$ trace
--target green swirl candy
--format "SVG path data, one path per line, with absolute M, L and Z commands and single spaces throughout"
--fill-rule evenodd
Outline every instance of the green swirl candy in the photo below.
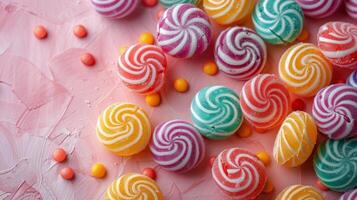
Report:
M 213 139 L 223 139 L 235 133 L 240 126 L 242 122 L 242 112 L 240 104 L 238 95 L 232 90 L 226 87 L 222 86 L 210 86 L 202 89 L 197 93 L 192 101 L 191 106 L 191 110 L 192 120 L 194 125 L 202 135 L 208 138 Z
M 320 145 L 316 154 L 314 158 L 314 167 L 316 174 L 323 184 L 332 190 L 343 192 L 353 188 L 357 187 L 357 138 L 350 139 L 332 140 L 330 139 Z
M 304 20 L 303 12 L 301 8 L 298 3 L 294 0 L 260 0 L 257 4 L 253 13 L 252 17 L 256 32 L 266 41 L 272 44 L 279 44 L 290 43 L 294 41 L 300 34 L 303 28 L 303 18 Z
M 177 4 L 189 3 L 191 4 L 198 5 L 200 1 L 201 0 L 160 0 L 160 4 L 161 4 L 165 7 L 170 7 Z

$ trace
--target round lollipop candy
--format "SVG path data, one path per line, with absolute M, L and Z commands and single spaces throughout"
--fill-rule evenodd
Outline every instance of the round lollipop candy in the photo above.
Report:
M 345 7 L 347 12 L 349 16 L 355 19 L 357 19 L 357 0 L 345 0 Z
M 214 180 L 221 190 L 228 195 L 235 199 L 255 199 L 263 190 L 265 186 L 267 179 L 267 175 L 263 163 L 253 154 L 243 149 L 237 148 L 229 148 L 221 152 L 215 160 L 212 167 L 212 175 Z
M 355 88 L 357 88 L 357 70 L 355 70 L 355 72 L 354 70 L 348 78 L 347 81 L 347 85 L 349 85 Z
M 150 148 L 155 162 L 157 163 L 165 169 L 169 171 L 180 172 L 186 172 L 191 170 L 195 168 L 203 159 L 205 155 L 205 145 L 202 137 L 191 124 L 185 121 L 181 120 L 173 120 L 162 123 L 156 127 L 151 140 Z
M 118 60 L 118 66 L 119 76 L 123 83 L 131 90 L 137 93 L 144 95 L 151 94 L 156 92 L 160 90 L 163 85 L 165 77 L 167 64 L 165 55 L 159 47 L 152 45 L 141 44 L 137 44 L 128 48 L 125 53 L 120 56 Z
M 297 2 L 301 7 L 305 15 L 306 16 L 317 19 L 324 18 L 332 15 L 339 8 L 343 1 L 344 0 L 296 0 Z
M 326 57 L 328 59 L 335 65 L 340 67 L 357 69 L 357 27 L 356 25 L 344 22 L 329 22 L 320 27 L 317 38 L 318 46 Z
M 118 19 L 123 18 L 131 14 L 136 8 L 138 4 L 139 0 L 91 0 L 91 2 L 95 10 L 100 14 L 105 17 L 109 18 Z
M 129 103 L 114 103 L 106 108 L 100 115 L 98 118 L 96 132 L 99 140 L 107 149 L 116 154 L 120 156 L 129 156 L 138 153 L 144 149 L 149 142 L 151 135 L 151 125 L 149 119 L 147 115 L 143 109 L 133 104 Z
M 126 200 L 131 199 L 160 200 L 164 200 L 163 195 L 160 189 L 155 181 L 148 177 L 140 174 L 132 173 L 128 173 L 123 175 L 116 180 L 111 183 L 107 189 L 105 199 L 108 200 Z
M 297 4 L 295 0 L 260 0 L 257 4 L 253 13 L 252 17 L 256 32 L 266 41 L 272 44 L 279 44 L 290 43 L 294 41 L 300 34 L 303 28 L 303 22 L 304 16 L 301 7 Z
M 245 118 L 257 131 L 262 132 L 272 129 L 280 125 L 283 121 L 289 112 L 290 98 L 289 92 L 282 82 L 273 74 L 260 74 L 245 83 L 242 89 L 240 102 Z
M 227 25 L 235 23 L 240 23 L 244 21 L 249 16 L 252 11 L 254 7 L 254 1 L 250 0 L 204 0 L 203 5 L 204 9 L 211 18 L 217 23 L 223 25 Z
M 350 137 L 357 135 L 357 89 L 347 85 L 341 84 L 334 84 L 320 90 L 314 99 L 312 111 L 313 116 L 320 132 L 326 135 L 332 139 L 339 139 L 343 138 Z
M 324 198 L 317 189 L 314 188 L 314 187 L 302 185 L 292 185 L 287 187 L 282 191 L 280 192 L 278 196 L 275 200 L 302 200 L 304 199 L 309 200 L 324 200 Z
M 320 145 L 314 158 L 314 168 L 317 176 L 325 186 L 332 190 L 342 192 L 347 191 L 356 187 L 357 187 L 357 138 L 350 139 L 346 139 L 334 140 L 329 139 L 321 144 Z
M 248 28 L 240 27 L 233 27 L 227 29 L 220 34 L 216 42 L 215 49 L 215 59 L 218 66 L 220 70 L 224 72 L 228 76 L 234 78 L 238 80 L 246 80 L 251 78 L 257 74 L 261 72 L 264 67 L 267 57 L 267 53 L 266 46 L 262 38 L 252 30 Z
M 324 56 L 318 48 L 312 44 L 306 43 L 299 43 L 287 49 L 282 56 L 279 63 L 279 74 L 280 78 L 286 85 L 289 90 L 299 96 L 305 97 L 309 97 L 313 96 L 322 88 L 330 84 L 332 77 L 332 66 L 328 60 Z
M 198 5 L 200 2 L 200 0 L 160 0 L 160 4 L 164 6 L 165 7 L 169 7 L 173 6 L 177 4 L 189 3 L 194 5 Z
M 356 189 L 346 192 L 338 199 L 340 200 L 356 200 L 357 198 L 357 187 Z
M 281 126 L 275 140 L 273 152 L 273 156 L 277 163 L 289 167 L 296 167 L 304 163 L 308 159 L 311 154 L 316 143 L 317 135 L 317 128 L 313 119 L 308 113 L 300 111 L 295 111 L 288 115 Z
M 202 54 L 207 48 L 211 40 L 211 25 L 208 17 L 205 12 L 191 4 L 178 4 L 171 7 L 164 12 L 158 23 L 157 28 L 157 39 L 158 45 L 162 48 L 164 52 L 174 57 L 181 58 L 188 58 L 193 56 Z
M 242 112 L 241 107 L 239 103 L 239 98 L 237 94 L 232 90 L 226 87 L 222 86 L 212 86 L 210 87 L 206 87 L 202 89 L 197 93 L 192 101 L 191 106 L 191 112 L 192 120 L 194 125 L 201 134 L 208 138 L 213 139 L 223 139 L 233 134 L 237 131 L 240 126 L 242 122 Z

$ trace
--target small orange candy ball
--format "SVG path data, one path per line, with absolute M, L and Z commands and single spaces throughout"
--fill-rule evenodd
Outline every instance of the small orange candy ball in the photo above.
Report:
M 139 39 L 139 43 L 144 44 L 154 44 L 155 42 L 155 40 L 153 34 L 149 32 L 144 32 L 140 35 Z
M 147 95 L 145 98 L 146 103 L 151 106 L 154 107 L 159 106 L 161 102 L 161 98 L 159 94 L 157 93 L 152 93 L 154 94 Z
M 323 182 L 322 184 L 320 180 L 317 180 L 316 182 L 316 186 L 323 191 L 327 191 L 330 189 L 328 188 L 323 184 Z
M 189 84 L 188 83 L 185 79 L 179 78 L 180 79 L 176 79 L 174 82 L 174 87 L 177 92 L 181 92 L 182 93 L 187 92 L 189 88 Z
M 263 151 L 256 153 L 256 156 L 262 161 L 265 166 L 268 166 L 270 163 L 270 157 L 268 153 L 264 151 Z
M 62 148 L 59 148 L 54 151 L 52 156 L 55 161 L 59 162 L 63 162 L 67 159 L 67 155 L 66 151 Z
M 206 63 L 205 63 L 203 67 L 203 70 L 205 74 L 213 76 L 213 75 L 217 74 L 218 70 L 218 68 L 216 64 L 214 63 L 216 62 L 210 61 Z
M 64 179 L 68 180 L 72 180 L 74 178 L 75 174 L 72 168 L 68 167 L 61 169 L 60 174 Z
M 269 193 L 273 192 L 274 188 L 274 186 L 271 180 L 269 179 L 268 179 L 263 190 L 264 193 Z
M 106 173 L 106 167 L 101 163 L 94 163 L 96 164 L 92 165 L 91 170 L 91 174 L 92 176 L 97 178 L 101 178 L 105 177 Z
M 73 30 L 73 34 L 77 37 L 79 38 L 83 38 L 87 36 L 87 29 L 82 25 L 76 25 Z
M 89 53 L 85 53 L 81 55 L 81 59 L 80 57 L 82 63 L 87 66 L 91 66 L 95 65 L 96 61 L 93 55 Z
M 244 121 L 239 129 L 237 134 L 238 134 L 239 137 L 244 138 L 250 137 L 252 135 L 252 131 L 251 127 L 247 124 L 248 123 Z
M 44 26 L 41 25 L 37 26 L 34 30 L 34 34 L 36 38 L 41 40 L 46 38 L 48 34 L 47 31 L 47 30 Z
M 156 179 L 156 173 L 154 169 L 152 168 L 145 168 L 144 170 L 143 168 L 142 174 L 149 177 L 154 180 Z
M 309 32 L 305 29 L 304 28 L 299 36 L 298 35 L 297 41 L 302 42 L 306 42 L 309 38 Z

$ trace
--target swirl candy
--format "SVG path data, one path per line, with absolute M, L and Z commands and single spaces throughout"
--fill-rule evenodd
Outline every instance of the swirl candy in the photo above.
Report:
M 345 0 L 345 7 L 347 12 L 350 17 L 357 19 L 357 0 Z
M 100 14 L 105 17 L 110 18 L 119 18 L 117 19 L 123 18 L 131 14 L 135 10 L 137 6 L 139 1 L 137 0 L 91 0 L 91 2 L 95 10 Z
M 254 5 L 254 1 L 250 0 L 204 0 L 203 5 L 204 9 L 211 18 L 217 23 L 223 25 L 227 25 L 235 23 L 240 23 L 242 22 L 249 16 L 253 9 Z
M 118 179 L 111 183 L 106 192 L 105 200 L 160 200 L 164 200 L 162 193 L 159 188 L 155 181 L 148 177 L 140 174 L 132 173 L 128 173 L 123 175 Z
M 198 5 L 200 2 L 200 0 L 160 0 L 160 4 L 164 6 L 165 7 L 170 7 L 177 4 L 189 3 L 194 5 Z
M 327 87 L 319 91 L 317 95 L 315 96 L 313 104 L 312 113 L 318 127 L 319 131 L 327 136 L 332 139 L 338 139 L 353 136 L 357 134 L 357 89 L 343 84 L 335 84 Z
M 324 200 L 323 196 L 315 188 L 310 186 L 300 185 L 293 185 L 288 187 L 287 187 L 281 192 L 280 192 L 278 196 L 275 200 Z
M 202 54 L 207 48 L 211 40 L 211 25 L 209 21 L 208 16 L 200 9 L 196 7 L 191 4 L 178 4 L 166 10 L 163 14 L 158 23 L 157 28 L 157 37 L 158 45 L 162 48 L 164 52 L 172 56 L 180 58 L 188 58 L 193 56 Z
M 180 120 L 173 120 L 162 123 L 156 127 L 151 141 L 150 148 L 153 155 L 154 161 L 156 162 L 165 169 L 169 171 L 182 172 L 186 172 L 191 170 L 197 166 L 203 159 L 205 154 L 205 147 L 204 142 L 202 137 L 190 123 Z
M 357 198 L 357 189 L 355 189 L 348 192 L 346 192 L 338 199 L 341 200 L 356 200 Z
M 230 148 L 221 152 L 215 160 L 212 167 L 212 175 L 214 180 L 219 187 L 222 191 L 235 199 L 254 199 L 263 191 L 265 184 L 267 180 L 267 175 L 263 164 L 256 156 L 249 152 L 243 149 L 237 148 Z
M 242 122 L 242 113 L 238 95 L 232 90 L 226 87 L 222 86 L 212 86 L 210 87 L 206 87 L 202 89 L 197 93 L 192 101 L 191 106 L 191 110 L 192 120 L 194 125 L 198 130 L 201 134 L 208 138 L 213 139 L 223 139 L 233 134 L 237 131 L 240 126 Z
M 218 66 L 220 70 L 224 72 L 228 76 L 240 80 L 246 80 L 251 78 L 255 75 L 261 72 L 266 62 L 267 54 L 266 46 L 263 40 L 252 30 L 247 28 L 239 27 L 233 27 L 227 29 L 220 34 L 217 40 L 215 47 L 215 59 Z
M 314 168 L 317 176 L 325 186 L 335 191 L 344 192 L 357 187 L 357 138 L 348 139 L 334 140 L 329 139 L 320 145 L 316 154 L 314 158 Z
M 257 4 L 253 13 L 252 17 L 256 32 L 266 41 L 272 44 L 279 44 L 290 43 L 294 41 L 300 34 L 303 28 L 303 20 L 304 16 L 300 6 L 296 2 L 295 0 L 260 0 Z
M 344 0 L 296 0 L 297 2 L 301 7 L 305 15 L 309 17 L 317 19 L 322 18 L 324 18 L 332 15 L 339 8 L 343 1 Z
M 257 131 L 262 132 L 272 129 L 280 125 L 287 115 L 289 111 L 290 99 L 289 92 L 283 84 L 275 75 L 271 74 L 260 74 L 245 83 L 242 89 L 241 98 L 240 102 L 245 118 L 248 122 L 254 126 Z
M 150 139 L 151 135 L 151 125 L 147 115 L 143 109 L 133 104 L 127 103 L 114 103 L 106 108 L 100 115 L 98 118 L 96 132 L 97 132 L 97 136 L 100 142 L 107 147 L 107 149 L 120 156 L 129 156 L 138 153 L 144 149 L 148 143 Z
M 342 22 L 329 22 L 320 27 L 317 38 L 318 46 L 321 50 L 324 55 L 335 65 L 342 67 L 348 68 L 352 68 L 357 69 L 357 26 L 353 24 Z
M 280 129 L 276 138 L 273 151 L 273 155 L 278 164 L 283 165 L 289 167 L 296 167 L 300 165 L 306 161 L 311 154 L 316 143 L 317 135 L 317 129 L 315 123 L 313 119 L 308 113 L 300 111 L 295 111 L 290 114 L 284 121 Z
M 133 91 L 145 95 L 150 94 L 156 92 L 161 89 L 163 85 L 166 71 L 166 58 L 164 54 L 160 48 L 153 45 L 149 45 L 137 44 L 128 48 L 126 52 L 119 57 L 118 64 L 119 77 L 128 88 Z
M 332 77 L 332 66 L 317 47 L 312 44 L 304 43 L 299 43 L 289 48 L 282 56 L 280 60 L 279 67 L 279 74 L 280 78 L 284 81 L 288 89 L 292 92 L 300 96 L 306 97 L 310 97 L 315 95 L 320 89 L 330 84 Z
M 347 81 L 347 85 L 349 85 L 355 88 L 357 88 L 357 70 L 355 70 L 355 71 L 351 73 L 352 74 L 348 77 Z

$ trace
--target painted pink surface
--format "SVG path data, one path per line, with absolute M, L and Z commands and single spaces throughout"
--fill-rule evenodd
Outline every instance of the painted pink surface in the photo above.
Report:
M 108 184 L 125 172 L 139 172 L 146 167 L 154 167 L 157 171 L 158 183 L 167 199 L 177 200 L 182 199 L 230 199 L 222 194 L 212 180 L 208 160 L 210 155 L 216 155 L 226 147 L 242 147 L 254 152 L 264 150 L 272 154 L 273 144 L 277 130 L 264 134 L 254 133 L 250 138 L 242 139 L 234 135 L 229 140 L 219 141 L 205 140 L 208 150 L 206 158 L 199 168 L 187 174 L 181 175 L 164 171 L 154 163 L 148 150 L 136 156 L 128 158 L 120 158 L 107 151 L 98 142 L 95 135 L 96 117 L 108 104 L 119 101 L 132 102 L 140 105 L 146 109 L 154 126 L 163 120 L 180 119 L 190 120 L 189 106 L 192 98 L 197 91 L 204 86 L 220 84 L 230 87 L 239 93 L 243 83 L 227 78 L 221 73 L 211 78 L 203 73 L 201 67 L 204 62 L 213 57 L 211 51 L 202 57 L 187 60 L 169 59 L 168 80 L 162 91 L 162 105 L 154 109 L 146 105 L 143 97 L 129 92 L 118 79 L 115 63 L 118 55 L 118 46 L 134 44 L 142 31 L 156 31 L 156 12 L 159 8 L 140 8 L 138 12 L 127 19 L 114 21 L 105 19 L 96 14 L 87 0 L 1 0 L 0 5 L 0 199 L 101 199 Z M 299 168 L 289 169 L 279 166 L 274 162 L 267 167 L 267 171 L 275 186 L 275 193 L 260 196 L 260 199 L 272 199 L 285 187 L 292 184 L 304 184 L 315 185 L 315 177 L 310 160 Z M 306 20 L 306 25 L 311 35 L 310 42 L 315 43 L 315 36 L 320 25 L 331 20 L 352 21 L 341 8 L 338 14 L 323 20 Z M 269 58 L 264 72 L 276 73 L 279 57 L 288 46 L 268 46 Z M 101 181 L 90 176 L 90 166 L 96 162 L 102 162 L 108 167 L 108 176 Z M 190 83 L 190 91 L 184 94 L 175 92 L 171 83 L 178 77 L 185 77 Z M 68 161 L 63 164 L 57 164 L 50 157 L 56 147 L 64 147 L 69 153 Z M 96 55 L 97 63 L 94 68 L 87 68 L 80 63 L 80 54 L 87 51 Z M 33 37 L 32 30 L 37 24 L 44 24 L 50 33 L 47 39 L 40 41 Z M 71 182 L 65 181 L 58 175 L 61 168 L 70 165 L 76 172 L 76 179 Z M 72 35 L 72 28 L 79 23 L 85 25 L 89 32 L 88 38 L 81 40 Z M 335 80 L 345 79 L 350 71 L 335 70 Z M 340 194 L 328 191 L 323 193 L 327 200 L 336 199 Z M 311 112 L 311 99 L 305 99 L 308 105 L 307 110 Z

